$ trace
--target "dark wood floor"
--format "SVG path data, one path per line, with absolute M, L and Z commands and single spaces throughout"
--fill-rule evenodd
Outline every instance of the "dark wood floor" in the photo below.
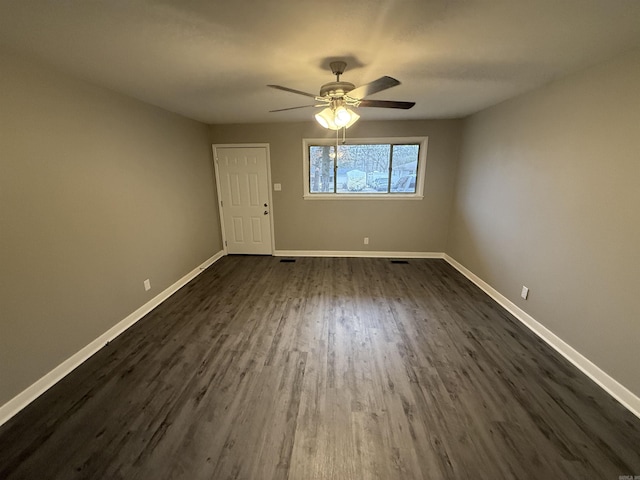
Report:
M 231 256 L 221 260 L 72 373 L 0 429 L 0 479 L 300 479 L 519 479 L 617 479 L 621 475 L 640 475 L 640 421 L 549 348 L 443 260 L 411 260 L 406 265 L 383 259 L 298 258 L 295 263 L 282 263 L 279 258 Z

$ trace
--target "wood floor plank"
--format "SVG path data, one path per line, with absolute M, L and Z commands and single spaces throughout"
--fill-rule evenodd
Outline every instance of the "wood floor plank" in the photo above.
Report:
M 286 264 L 273 257 L 230 256 L 223 258 L 48 391 L 0 429 L 0 479 L 280 479 L 284 480 L 407 479 L 616 479 L 622 475 L 640 475 L 640 421 L 443 260 L 414 259 L 400 265 L 385 259 L 341 258 L 300 258 Z

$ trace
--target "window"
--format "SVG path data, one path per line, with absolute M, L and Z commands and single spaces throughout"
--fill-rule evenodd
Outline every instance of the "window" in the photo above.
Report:
M 419 199 L 423 198 L 423 190 L 427 142 L 427 137 L 409 138 L 364 139 L 348 139 L 348 143 L 336 145 L 332 139 L 303 139 L 304 156 L 305 199 L 341 199 L 350 198 Z

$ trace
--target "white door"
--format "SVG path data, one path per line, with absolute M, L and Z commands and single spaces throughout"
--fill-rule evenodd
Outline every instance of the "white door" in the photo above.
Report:
M 221 217 L 223 225 L 223 236 L 228 254 L 272 254 L 271 210 L 269 196 L 269 186 L 268 153 L 267 146 L 214 146 L 214 156 L 216 163 L 216 168 Z

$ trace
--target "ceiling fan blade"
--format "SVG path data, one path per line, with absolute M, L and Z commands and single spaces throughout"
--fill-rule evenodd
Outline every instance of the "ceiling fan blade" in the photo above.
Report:
M 314 98 L 316 97 L 316 95 L 304 92 L 286 87 L 277 85 L 266 85 L 269 87 L 289 92 Z
M 277 112 L 291 110 L 304 108 L 313 107 L 324 106 L 322 105 L 302 105 L 304 106 L 300 106 L 285 108 L 273 110 L 268 111 L 270 112 Z
M 368 96 L 395 86 L 400 85 L 401 82 L 391 77 L 387 76 L 384 76 L 367 84 L 358 87 L 346 94 L 350 97 L 358 99 L 362 99 Z
M 366 107 L 389 108 L 404 109 L 408 109 L 412 108 L 415 104 L 415 102 L 394 101 L 378 100 L 361 100 L 357 107 Z

